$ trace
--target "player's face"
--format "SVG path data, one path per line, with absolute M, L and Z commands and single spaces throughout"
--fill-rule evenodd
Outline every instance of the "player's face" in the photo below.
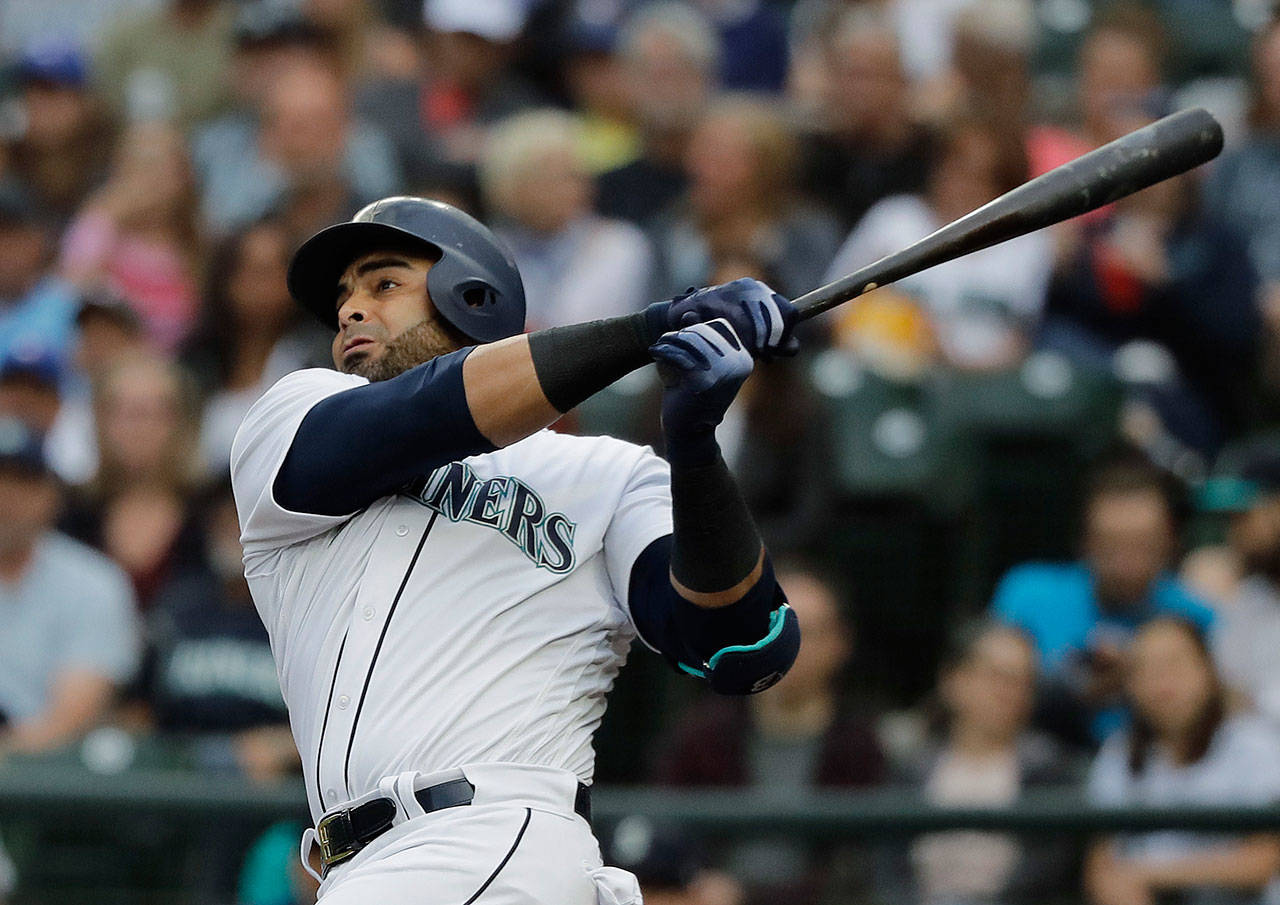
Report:
M 380 370 L 380 364 L 394 340 L 425 321 L 434 320 L 435 310 L 430 301 L 426 281 L 433 262 L 429 259 L 391 251 L 375 251 L 355 259 L 340 278 L 335 303 L 337 307 L 339 329 L 332 346 L 333 361 L 339 370 L 368 376 Z

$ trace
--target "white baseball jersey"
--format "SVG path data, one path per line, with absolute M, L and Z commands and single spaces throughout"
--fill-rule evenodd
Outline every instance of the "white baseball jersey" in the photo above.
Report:
M 409 771 L 428 773 L 470 763 L 506 763 L 558 767 L 589 783 L 593 769 L 592 735 L 603 716 L 606 695 L 635 635 L 626 601 L 631 565 L 648 544 L 671 531 L 669 471 L 651 451 L 611 438 L 565 436 L 544 430 L 512 446 L 433 469 L 395 496 L 383 497 L 354 515 L 334 517 L 288 511 L 273 499 L 274 480 L 304 416 L 319 400 L 368 382 L 360 377 L 314 368 L 287 375 L 252 406 L 234 441 L 231 463 L 249 585 L 271 641 L 314 816 L 377 788 L 380 778 Z

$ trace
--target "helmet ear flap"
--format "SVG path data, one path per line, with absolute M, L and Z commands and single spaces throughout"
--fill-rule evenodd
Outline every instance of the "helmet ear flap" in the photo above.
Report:
M 437 312 L 472 341 L 485 342 L 511 334 L 506 329 L 497 329 L 510 306 L 501 289 L 488 280 L 476 276 L 462 275 L 477 269 L 457 255 L 447 256 L 428 273 L 428 288 Z M 523 321 L 523 310 L 519 319 Z M 523 309 L 523 298 L 520 305 Z
M 471 309 L 483 309 L 498 302 L 498 293 L 495 287 L 484 281 L 478 280 L 468 280 L 458 285 L 455 289 L 466 306 Z

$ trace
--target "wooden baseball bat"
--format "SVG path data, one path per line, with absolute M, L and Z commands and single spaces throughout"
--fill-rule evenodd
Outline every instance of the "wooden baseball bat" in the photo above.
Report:
M 1025 183 L 902 250 L 794 299 L 801 319 L 807 319 L 872 290 L 928 268 L 1097 209 L 1209 161 L 1220 153 L 1224 141 L 1220 124 L 1206 110 L 1196 108 L 1169 115 Z

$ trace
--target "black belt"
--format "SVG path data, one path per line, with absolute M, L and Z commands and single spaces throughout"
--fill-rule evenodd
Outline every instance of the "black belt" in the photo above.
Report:
M 341 809 L 324 815 L 315 827 L 320 848 L 323 874 L 334 865 L 347 860 L 392 827 L 397 808 L 395 800 L 381 796 L 351 808 Z M 415 798 L 426 813 L 459 806 L 470 805 L 474 797 L 474 786 L 464 778 L 459 778 L 414 791 Z M 590 823 L 591 817 L 590 788 L 579 782 L 573 810 Z

